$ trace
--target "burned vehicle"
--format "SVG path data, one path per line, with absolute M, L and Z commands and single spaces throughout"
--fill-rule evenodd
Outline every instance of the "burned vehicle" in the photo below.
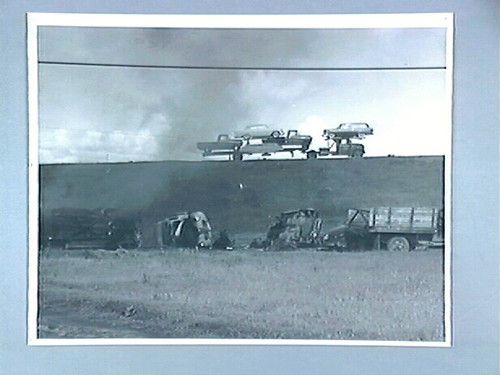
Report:
M 279 250 L 292 249 L 300 247 L 312 247 L 320 244 L 320 234 L 322 222 L 317 212 L 311 208 L 282 212 L 276 219 L 276 222 L 270 226 L 263 244 L 265 249 L 270 250 Z
M 157 242 L 160 248 L 175 247 L 197 248 L 195 249 L 205 248 L 210 249 L 213 244 L 213 237 L 211 225 L 206 215 L 203 212 L 198 211 L 194 212 L 181 212 L 156 223 L 155 233 Z
M 442 209 L 423 207 L 378 207 L 365 210 L 361 209 L 348 209 L 347 218 L 344 224 L 332 230 L 323 237 L 323 248 L 342 251 L 357 251 L 386 249 L 390 251 L 409 251 L 419 248 L 424 249 L 431 247 L 443 245 L 444 226 Z
M 96 209 L 94 210 L 86 209 L 60 208 L 41 215 L 40 226 L 40 243 L 43 248 L 50 247 L 59 247 L 67 249 L 86 248 L 98 248 L 110 250 L 115 250 L 119 248 L 130 249 L 134 249 L 140 247 L 141 243 L 141 232 L 138 219 L 113 209 Z

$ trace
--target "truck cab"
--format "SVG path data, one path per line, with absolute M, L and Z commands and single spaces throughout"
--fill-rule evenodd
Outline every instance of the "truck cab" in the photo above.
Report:
M 354 143 L 349 139 L 344 138 L 340 139 L 335 139 L 333 144 L 328 147 L 321 148 L 317 151 L 312 150 L 307 152 L 307 159 L 314 159 L 318 157 L 329 156 L 346 156 L 354 158 L 361 157 L 365 154 L 365 150 L 364 145 L 358 143 Z

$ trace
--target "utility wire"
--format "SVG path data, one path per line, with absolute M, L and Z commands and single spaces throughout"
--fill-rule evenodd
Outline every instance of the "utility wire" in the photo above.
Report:
M 350 68 L 318 67 L 309 67 L 305 68 L 297 67 L 239 67 L 203 66 L 188 66 L 166 65 L 125 64 L 97 63 L 69 62 L 55 61 L 41 60 L 37 63 L 44 65 L 54 65 L 77 66 L 100 67 L 125 68 L 167 69 L 177 69 L 200 70 L 255 70 L 278 71 L 387 71 L 422 70 L 445 70 L 447 66 L 428 66 L 386 67 L 354 67 Z

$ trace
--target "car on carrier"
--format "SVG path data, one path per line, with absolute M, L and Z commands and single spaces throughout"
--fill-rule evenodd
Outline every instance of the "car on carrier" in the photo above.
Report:
M 244 156 L 253 155 L 259 155 L 266 157 L 278 153 L 289 152 L 293 157 L 295 152 L 304 154 L 308 150 L 312 140 L 312 136 L 299 134 L 297 130 L 290 130 L 285 134 L 280 134 L 278 137 L 268 136 L 261 138 L 244 140 L 231 138 L 226 134 L 220 134 L 216 141 L 202 142 L 197 142 L 197 148 L 203 152 L 203 157 L 214 156 L 227 156 L 232 160 L 243 160 Z
M 367 135 L 373 135 L 373 129 L 366 123 L 341 123 L 337 128 L 325 129 L 323 133 L 324 137 L 328 139 L 332 139 L 336 137 L 345 138 L 361 138 Z
M 233 134 L 233 138 L 237 139 L 241 138 L 246 140 L 253 139 L 259 139 L 271 137 L 274 138 L 282 137 L 284 134 L 283 130 L 271 129 L 268 125 L 264 124 L 253 124 L 255 125 L 250 125 L 246 127 L 242 130 L 236 130 Z

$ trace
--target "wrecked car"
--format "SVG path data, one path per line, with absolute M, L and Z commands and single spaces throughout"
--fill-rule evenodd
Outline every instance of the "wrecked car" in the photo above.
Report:
M 197 211 L 195 212 L 181 212 L 156 223 L 156 239 L 158 244 L 161 248 L 174 247 L 183 247 L 200 249 L 201 248 L 212 249 L 213 241 L 212 227 L 206 215 L 203 212 Z
M 60 247 L 68 249 L 81 248 L 98 248 L 110 250 L 115 250 L 119 248 L 130 249 L 134 249 L 140 247 L 141 243 L 141 232 L 138 220 L 130 216 L 113 209 L 93 209 L 61 208 L 52 210 L 41 217 L 40 232 L 40 243 L 42 247 Z
M 308 208 L 282 212 L 276 219 L 276 222 L 270 226 L 264 243 L 264 247 L 269 250 L 281 250 L 289 248 L 292 249 L 300 247 L 309 247 L 318 245 L 320 242 L 320 234 L 322 222 L 317 212 L 314 209 Z

